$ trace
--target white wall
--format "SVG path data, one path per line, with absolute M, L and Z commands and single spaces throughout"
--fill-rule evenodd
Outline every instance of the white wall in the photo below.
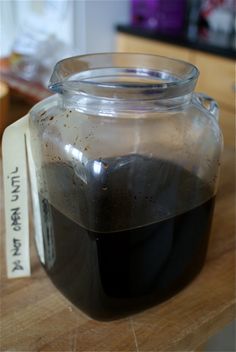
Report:
M 16 20 L 17 22 L 16 16 L 14 2 L 0 1 L 0 56 L 3 57 L 8 55 L 11 51 L 12 44 L 14 40 L 16 32 Z
M 122 23 L 126 24 L 129 23 L 130 4 L 130 0 L 82 0 L 74 2 L 74 27 L 75 35 L 74 42 L 77 53 L 89 53 L 113 51 L 115 50 L 115 26 Z
M 39 32 L 44 32 L 54 34 L 58 40 L 63 41 L 70 49 L 72 47 L 74 39 L 73 26 L 73 8 L 74 0 L 0 0 L 0 56 L 5 56 L 10 55 L 15 38 L 19 43 L 19 36 L 21 37 L 25 30 L 30 28 Z
M 129 23 L 130 11 L 130 0 L 34 0 L 24 0 L 4 1 L 0 0 L 0 35 L 1 56 L 9 55 L 11 51 L 14 40 L 17 34 L 22 31 L 27 23 L 33 23 L 34 27 L 38 23 L 39 29 L 51 31 L 55 33 L 58 38 L 66 43 L 72 50 L 71 55 L 90 53 L 111 51 L 115 50 L 115 26 L 122 23 L 126 24 Z M 49 15 L 46 20 L 45 13 Z

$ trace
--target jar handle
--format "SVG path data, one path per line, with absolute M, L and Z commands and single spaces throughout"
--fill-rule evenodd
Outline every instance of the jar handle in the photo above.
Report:
M 212 115 L 214 116 L 218 123 L 219 121 L 219 106 L 215 100 L 209 96 L 203 93 L 194 93 L 194 97 L 197 103 L 201 105 L 204 108 Z

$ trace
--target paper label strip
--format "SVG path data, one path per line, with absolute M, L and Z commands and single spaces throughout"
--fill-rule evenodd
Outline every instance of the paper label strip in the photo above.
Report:
M 29 224 L 28 201 L 27 163 L 26 144 L 26 135 L 28 127 L 28 115 L 8 127 L 4 132 L 2 144 L 3 166 L 4 195 L 5 205 L 6 254 L 7 268 L 7 274 L 8 278 L 16 278 L 30 276 L 30 261 L 29 238 Z

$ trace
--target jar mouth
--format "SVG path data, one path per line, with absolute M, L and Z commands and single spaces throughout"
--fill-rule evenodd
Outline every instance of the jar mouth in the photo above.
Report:
M 56 93 L 65 94 L 79 94 L 85 96 L 91 96 L 99 98 L 128 100 L 133 99 L 137 100 L 141 98 L 145 100 L 164 99 L 181 96 L 191 93 L 195 87 L 199 72 L 197 68 L 193 65 L 184 61 L 149 54 L 129 53 L 106 53 L 102 54 L 93 54 L 73 57 L 65 59 L 57 63 L 49 83 L 49 89 Z

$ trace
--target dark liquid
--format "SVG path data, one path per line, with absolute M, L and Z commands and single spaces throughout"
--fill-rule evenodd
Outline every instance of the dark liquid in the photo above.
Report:
M 45 199 L 41 199 L 41 207 L 44 218 L 44 244 L 46 261 L 45 266 L 48 274 L 56 286 L 77 306 L 92 317 L 99 319 L 110 319 L 126 315 L 140 310 L 157 303 L 173 295 L 191 280 L 199 271 L 203 265 L 207 249 L 210 227 L 214 204 L 214 198 L 208 198 L 202 204 L 183 213 L 158 222 L 137 227 L 129 230 L 98 232 L 88 230 L 61 213 Z M 110 169 L 106 185 L 110 192 L 104 197 L 104 189 L 93 187 L 90 197 L 94 197 L 95 201 L 99 201 L 99 192 L 101 192 L 98 214 L 99 219 L 90 222 L 102 228 L 107 221 L 106 228 L 113 227 L 112 220 L 117 227 L 120 223 L 116 218 L 120 216 L 123 222 L 135 211 L 140 212 L 139 216 L 143 222 L 143 213 L 149 210 L 148 214 L 152 213 L 157 206 L 155 199 L 162 199 L 162 204 L 158 204 L 158 209 L 166 209 L 168 215 L 168 196 L 170 201 L 170 194 L 165 186 L 167 197 L 149 193 L 148 196 L 137 198 L 137 184 L 130 188 L 125 203 L 125 194 L 127 187 L 127 178 L 130 171 L 130 165 L 124 168 L 114 169 L 112 160 L 108 160 Z M 179 185 L 180 189 L 180 196 L 185 197 L 183 188 L 186 183 L 207 195 L 213 192 L 200 179 L 181 168 L 167 162 L 161 161 L 162 173 L 164 164 L 171 172 L 171 176 L 178 175 L 180 183 L 172 180 L 172 187 Z M 70 180 L 71 171 L 65 171 L 66 167 L 61 164 L 47 165 L 45 176 L 49 185 L 54 175 L 67 174 L 65 179 Z M 146 177 L 153 182 L 153 178 L 160 170 L 160 161 L 149 159 L 150 175 Z M 132 162 L 132 171 L 138 162 L 143 161 L 140 157 L 130 157 Z M 131 211 L 130 192 L 134 203 L 140 202 L 136 209 Z M 119 192 L 115 192 L 115 186 L 114 179 L 119 181 Z M 74 188 L 74 197 L 82 197 L 77 188 Z M 120 206 L 113 207 L 115 199 Z M 139 190 L 144 187 L 140 183 Z M 166 176 L 167 184 L 170 180 Z M 114 190 L 111 198 L 112 186 Z M 176 209 L 181 202 L 177 202 Z

